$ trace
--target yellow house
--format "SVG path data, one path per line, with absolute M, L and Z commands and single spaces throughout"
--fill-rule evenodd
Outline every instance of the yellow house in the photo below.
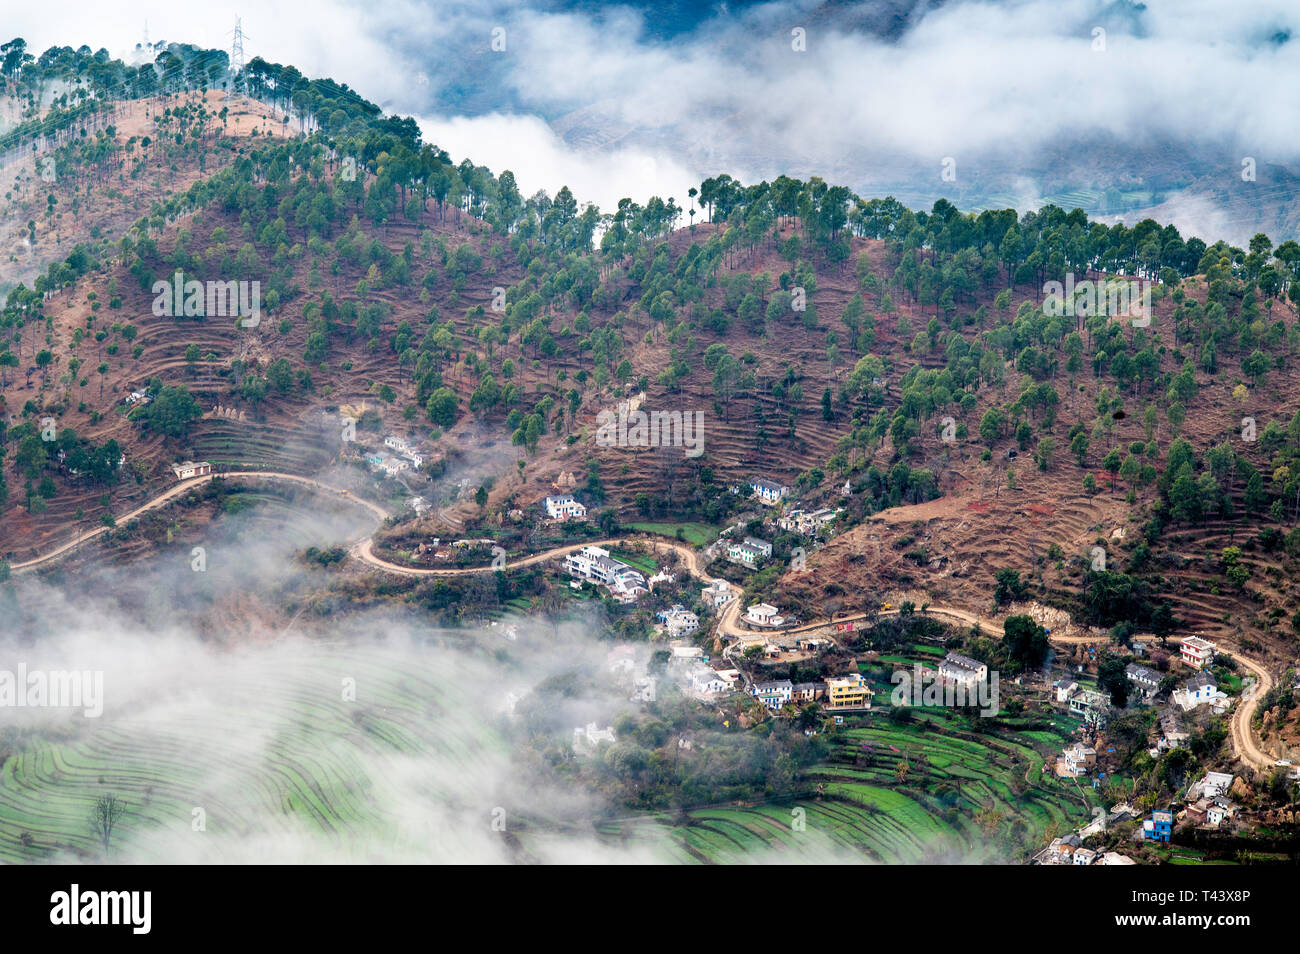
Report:
M 846 676 L 830 677 L 826 680 L 827 688 L 827 702 L 825 708 L 829 710 L 868 709 L 874 692 L 868 685 L 860 673 L 853 673 Z

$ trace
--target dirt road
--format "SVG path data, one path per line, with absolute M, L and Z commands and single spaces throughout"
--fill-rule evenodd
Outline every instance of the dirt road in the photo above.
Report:
M 408 576 L 449 577 L 517 569 L 556 559 L 591 545 L 606 547 L 632 541 L 649 544 L 656 552 L 673 551 L 690 574 L 708 585 L 716 581 L 704 572 L 699 552 L 683 543 L 644 536 L 624 536 L 562 546 L 505 563 L 503 567 L 429 568 L 407 567 L 384 560 L 373 553 L 373 537 L 368 537 L 353 546 L 350 551 L 357 560 L 385 572 Z M 292 483 L 333 494 L 370 510 L 381 522 L 392 516 L 382 507 L 348 491 L 311 478 L 281 472 L 239 471 L 201 476 L 179 482 L 146 503 L 116 519 L 120 524 L 166 505 L 193 489 L 216 478 L 264 479 Z M 1232 745 L 1238 757 L 1251 767 L 1266 770 L 1273 768 L 1275 760 L 1262 751 L 1250 727 L 1261 697 L 1273 687 L 1272 677 L 1263 665 L 1237 652 L 1218 650 L 1238 662 L 1257 678 L 1252 692 L 1238 701 L 1230 722 Z M 719 620 L 718 633 L 734 640 L 742 647 L 759 643 L 775 634 L 801 633 L 868 618 L 864 613 L 822 620 L 779 631 L 746 629 L 739 624 L 744 598 L 740 593 L 725 606 Z M 923 612 L 977 627 L 998 639 L 1004 635 L 1003 627 L 994 620 L 955 607 L 930 604 Z M 111 529 L 101 526 L 31 560 L 10 566 L 13 573 L 25 572 L 57 559 Z M 1053 636 L 1051 642 L 1063 645 L 1096 642 L 1095 636 Z M 878 616 L 897 615 L 898 609 L 882 610 Z

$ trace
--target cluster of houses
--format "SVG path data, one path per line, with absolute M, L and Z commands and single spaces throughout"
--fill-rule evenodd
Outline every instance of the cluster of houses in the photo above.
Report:
M 1186 713 L 1202 705 L 1210 705 L 1216 714 L 1221 714 L 1232 702 L 1232 698 L 1218 688 L 1213 677 L 1205 670 L 1214 660 L 1216 644 L 1197 637 L 1187 637 L 1182 640 L 1180 654 L 1181 661 L 1199 671 L 1171 693 L 1172 702 Z M 1135 694 L 1144 701 L 1149 702 L 1159 690 L 1162 680 L 1160 674 L 1150 668 L 1136 664 L 1129 664 L 1126 668 L 1126 678 Z
M 548 519 L 555 521 L 576 520 L 585 520 L 587 516 L 587 508 L 570 493 L 545 497 L 544 506 Z
M 130 407 L 139 406 L 143 407 L 152 402 L 152 396 L 145 390 L 133 390 L 127 396 L 124 402 L 126 406 Z
M 840 510 L 833 510 L 829 508 L 822 508 L 812 512 L 808 512 L 802 509 L 795 509 L 777 518 L 775 522 L 779 528 L 787 532 L 799 533 L 804 536 L 813 537 L 839 514 Z
M 605 586 L 616 601 L 623 603 L 635 603 L 640 596 L 650 592 L 645 577 L 631 566 L 611 558 L 609 550 L 589 544 L 576 552 L 568 554 L 565 559 L 565 568 L 572 576 Z
M 384 438 L 384 447 L 394 453 L 376 452 L 365 455 L 365 461 L 373 472 L 381 472 L 390 477 L 396 477 L 399 473 L 409 470 L 419 470 L 425 462 L 424 456 L 407 439 L 391 433 Z
M 1131 858 L 1119 852 L 1090 849 L 1083 846 L 1083 841 L 1093 835 L 1102 833 L 1111 825 L 1137 817 L 1137 812 L 1126 802 L 1113 807 L 1109 813 L 1095 817 L 1091 822 L 1069 834 L 1056 838 L 1032 859 L 1033 864 L 1054 865 L 1132 865 L 1137 863 Z
M 756 683 L 750 687 L 750 694 L 767 708 L 774 711 L 792 703 L 798 704 L 821 700 L 825 710 L 832 711 L 870 710 L 873 691 L 861 674 L 856 672 L 841 676 L 828 677 L 825 682 L 810 682 L 794 684 L 789 679 Z
M 1218 829 L 1237 815 L 1239 808 L 1229 795 L 1236 777 L 1228 773 L 1208 772 L 1201 780 L 1193 784 L 1189 790 L 1187 806 L 1179 817 L 1197 827 Z
M 670 673 L 684 690 L 704 700 L 713 700 L 735 691 L 742 677 L 740 671 L 733 668 L 718 670 L 709 665 L 708 658 L 700 647 L 678 644 L 672 646 L 668 668 Z
M 399 457 L 407 461 L 413 469 L 418 470 L 424 465 L 424 456 L 404 438 L 390 434 L 385 437 L 384 442 L 385 447 L 391 450 Z
M 1195 827 L 1206 829 L 1219 829 L 1236 817 L 1240 806 L 1228 795 L 1237 779 L 1229 773 L 1207 772 L 1205 776 L 1191 786 L 1188 791 L 1186 807 L 1175 815 L 1174 808 L 1153 810 L 1151 817 L 1144 820 L 1139 834 L 1134 836 L 1150 841 L 1169 842 L 1176 821 L 1186 822 Z
M 1081 846 L 1081 837 L 1075 833 L 1056 839 L 1035 859 L 1038 864 L 1061 865 L 1114 865 L 1118 866 L 1137 864 L 1133 859 L 1121 853 L 1112 851 L 1098 851 Z

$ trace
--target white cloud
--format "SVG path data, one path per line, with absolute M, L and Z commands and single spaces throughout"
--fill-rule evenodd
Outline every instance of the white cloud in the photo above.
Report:
M 533 116 L 492 114 L 478 117 L 444 117 L 420 118 L 419 123 L 425 140 L 436 144 L 456 158 L 467 156 L 498 174 L 507 169 L 513 172 L 525 196 L 542 189 L 552 196 L 565 184 L 583 202 L 595 202 L 602 210 L 613 211 L 621 197 L 632 197 L 642 203 L 648 196 L 675 197 L 683 207 L 687 201 L 687 189 L 701 181 L 700 170 L 688 167 L 667 152 L 629 146 L 586 151 L 566 144 L 545 122 Z

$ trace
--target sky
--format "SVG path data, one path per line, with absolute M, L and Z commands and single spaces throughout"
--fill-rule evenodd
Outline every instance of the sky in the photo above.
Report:
M 1028 207 L 1044 194 L 1153 181 L 1172 191 L 1199 179 L 1201 190 L 1232 187 L 1247 156 L 1263 170 L 1299 161 L 1300 7 L 1289 0 L 1241 0 L 1226 17 L 1218 0 L 1152 0 L 1145 4 L 1090 0 L 884 0 L 855 4 L 806 2 L 606 5 L 562 0 L 519 2 L 313 0 L 310 4 L 242 0 L 239 4 L 190 5 L 106 0 L 89 9 L 71 0 L 53 0 L 6 13 L 7 26 L 38 50 L 56 42 L 125 52 L 142 37 L 146 19 L 150 36 L 228 48 L 236 14 L 243 19 L 247 54 L 296 65 L 310 75 L 332 75 L 387 109 L 418 117 L 427 137 L 459 158 L 514 172 L 526 191 L 569 185 L 580 198 L 611 209 L 622 196 L 673 195 L 684 205 L 686 187 L 722 170 L 750 182 L 784 172 L 844 183 L 865 195 L 892 193 L 919 202 L 944 193 L 969 208 L 993 197 Z

